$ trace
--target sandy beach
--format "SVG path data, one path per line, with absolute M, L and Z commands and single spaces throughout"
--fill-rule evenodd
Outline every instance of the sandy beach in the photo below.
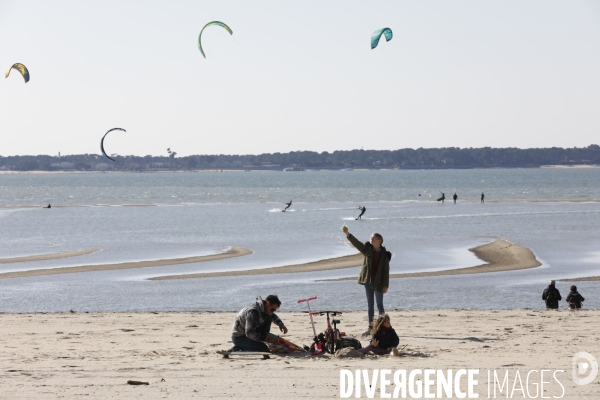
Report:
M 154 260 L 122 263 L 93 265 L 45 269 L 0 273 L 0 279 L 59 274 L 85 272 L 113 270 L 174 265 L 192 263 L 205 262 L 252 254 L 251 250 L 239 247 L 233 247 L 224 253 L 202 256 L 196 256 L 180 258 Z
M 544 376 L 546 397 L 561 396 L 563 388 L 551 377 L 555 370 L 565 392 L 563 399 L 599 399 L 600 378 L 585 386 L 574 385 L 571 376 L 571 358 L 577 351 L 587 351 L 599 357 L 600 310 L 583 310 L 578 312 L 519 310 L 487 311 L 443 309 L 423 311 L 390 311 L 391 321 L 399 336 L 401 346 L 408 345 L 400 357 L 372 356 L 361 359 L 340 359 L 329 356 L 281 355 L 267 360 L 257 357 L 223 359 L 215 350 L 230 348 L 230 329 L 235 313 L 208 312 L 0 314 L 0 397 L 8 399 L 53 399 L 62 398 L 121 399 L 248 398 L 340 398 L 340 370 L 375 369 L 405 370 L 426 369 L 479 369 L 477 391 L 481 398 L 487 398 L 487 370 L 495 370 L 502 380 L 507 371 L 511 389 L 518 370 L 525 386 L 525 378 L 529 371 L 538 370 L 530 375 L 528 388 L 533 396 L 540 381 L 540 369 L 552 370 Z M 312 332 L 307 314 L 284 312 L 278 313 L 289 328 L 286 338 L 298 344 L 310 344 Z M 364 329 L 366 312 L 349 312 L 340 316 L 341 330 L 355 337 Z M 317 329 L 321 331 L 325 326 L 324 317 L 315 317 Z M 127 384 L 128 380 L 147 381 L 150 385 L 132 386 Z M 523 398 L 519 390 L 512 398 Z M 284 311 L 288 300 L 282 298 Z M 379 399 L 379 385 L 375 397 Z M 363 387 L 362 398 L 366 398 Z

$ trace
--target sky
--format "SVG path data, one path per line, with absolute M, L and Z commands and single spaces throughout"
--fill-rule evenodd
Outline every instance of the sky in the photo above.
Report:
M 0 155 L 73 154 L 100 154 L 100 139 L 110 128 L 121 127 L 128 132 L 113 131 L 104 141 L 107 152 L 122 155 L 167 155 L 167 147 L 183 156 L 198 154 L 255 154 L 307 150 L 316 152 L 359 149 L 392 150 L 403 148 L 463 147 L 582 147 L 600 143 L 600 1 L 493 1 L 412 0 L 408 1 L 232 1 L 82 0 L 26 1 L 0 0 L 0 67 L 5 69 L 17 62 L 27 65 L 32 78 L 26 85 L 16 71 L 0 82 Z M 371 33 L 382 27 L 392 28 L 394 39 L 370 50 Z M 198 35 L 204 24 L 215 20 L 228 24 L 234 35 L 215 25 L 206 29 L 203 36 L 204 59 L 197 47 Z

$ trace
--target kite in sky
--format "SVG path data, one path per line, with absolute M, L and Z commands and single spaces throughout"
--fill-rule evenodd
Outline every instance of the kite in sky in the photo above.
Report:
M 110 131 L 118 130 L 126 132 L 126 130 L 121 128 L 113 128 L 109 130 L 108 130 L 102 138 L 101 141 L 101 150 L 104 156 L 105 156 L 110 159 L 110 160 L 115 161 L 114 159 L 107 155 L 107 153 L 105 152 L 103 144 L 104 140 L 108 133 L 112 132 Z
M 19 71 L 23 78 L 26 84 L 29 81 L 30 77 L 29 72 L 25 65 L 24 65 L 20 63 L 15 63 L 5 71 L 5 78 L 8 78 L 10 73 L 12 69 Z
M 371 40 L 371 49 L 374 49 L 378 45 L 380 38 L 382 34 L 385 36 L 386 42 L 391 40 L 393 36 L 392 30 L 389 28 L 384 28 L 376 30 L 372 35 Z
M 198 40 L 198 45 L 199 49 L 204 57 L 205 58 L 207 57 L 206 56 L 203 50 L 201 40 L 203 31 L 209 26 L 214 25 L 220 26 L 227 30 L 232 36 L 232 31 L 227 25 L 222 22 L 218 21 L 213 21 L 208 23 L 207 23 L 202 29 L 199 35 Z

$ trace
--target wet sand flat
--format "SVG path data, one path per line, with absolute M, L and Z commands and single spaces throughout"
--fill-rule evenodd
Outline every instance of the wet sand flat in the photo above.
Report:
M 205 262 L 252 254 L 251 250 L 240 247 L 233 247 L 226 252 L 212 255 L 167 259 L 132 262 L 109 264 L 92 265 L 34 270 L 0 273 L 0 279 L 14 278 L 47 275 L 84 272 L 140 268 L 175 265 L 181 264 Z
M 576 278 L 564 279 L 559 279 L 556 281 L 567 282 L 585 282 L 596 281 L 600 281 L 600 276 L 593 276 L 589 277 Z
M 150 278 L 152 280 L 186 279 L 193 278 L 205 278 L 231 276 L 256 275 L 269 274 L 292 273 L 309 272 L 331 270 L 340 269 L 358 266 L 362 264 L 363 257 L 360 253 L 355 255 L 345 256 L 312 262 L 301 264 L 297 264 L 278 267 L 248 270 L 202 273 L 175 275 Z
M 517 270 L 537 267 L 541 265 L 531 250 L 504 240 L 498 239 L 493 242 L 470 249 L 482 260 L 487 263 L 477 266 L 447 270 L 427 272 L 389 274 L 391 278 L 403 278 L 471 274 Z M 252 254 L 251 250 L 239 247 L 235 247 L 225 253 L 206 256 L 109 264 L 47 269 L 2 273 L 0 279 L 67 273 L 84 272 L 163 266 L 210 261 Z M 361 265 L 364 257 L 360 254 L 356 254 L 300 264 L 295 264 L 277 267 L 246 270 L 185 274 L 154 277 L 149 280 L 163 280 L 236 276 L 313 272 L 357 267 Z M 330 280 L 352 280 L 356 277 L 346 277 Z
M 80 256 L 95 253 L 101 249 L 87 249 L 85 250 L 71 251 L 54 253 L 37 255 L 26 256 L 7 258 L 0 258 L 0 264 L 9 263 L 27 262 L 49 260 Z
M 437 276 L 484 273 L 517 270 L 539 267 L 541 264 L 530 249 L 511 243 L 505 240 L 498 239 L 490 243 L 470 249 L 476 256 L 487 263 L 482 265 L 464 268 L 429 272 L 405 273 L 390 274 L 390 278 L 403 278 Z M 149 278 L 153 280 L 201 278 L 287 273 L 296 273 L 322 271 L 362 266 L 363 258 L 361 254 L 327 259 L 309 263 L 250 270 L 216 272 L 175 275 Z M 344 277 L 346 278 L 329 279 L 325 281 L 350 280 L 357 279 L 354 277 Z
M 539 267 L 541 264 L 530 249 L 511 243 L 505 240 L 498 239 L 493 242 L 470 249 L 480 259 L 486 262 L 486 264 L 470 267 L 456 269 L 426 272 L 406 273 L 400 273 L 390 274 L 390 279 L 399 278 L 430 277 L 439 276 L 472 274 L 485 273 L 518 270 Z M 345 277 L 332 280 L 355 280 L 357 277 Z
M 391 274 L 389 278 L 397 278 L 420 277 L 471 274 L 495 272 L 518 270 L 533 268 L 538 267 L 542 265 L 535 257 L 534 253 L 529 249 L 509 242 L 505 240 L 498 239 L 491 243 L 469 249 L 480 259 L 487 263 L 476 266 L 464 268 L 440 271 L 430 272 L 400 274 Z

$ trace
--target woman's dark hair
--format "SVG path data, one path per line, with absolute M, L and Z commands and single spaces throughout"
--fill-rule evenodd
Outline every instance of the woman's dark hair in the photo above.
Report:
M 281 302 L 278 297 L 277 295 L 268 295 L 265 300 L 269 302 L 269 303 L 273 305 L 277 305 L 279 307 L 281 306 Z
M 575 285 L 571 285 L 570 288 L 571 291 L 577 291 L 577 286 Z

